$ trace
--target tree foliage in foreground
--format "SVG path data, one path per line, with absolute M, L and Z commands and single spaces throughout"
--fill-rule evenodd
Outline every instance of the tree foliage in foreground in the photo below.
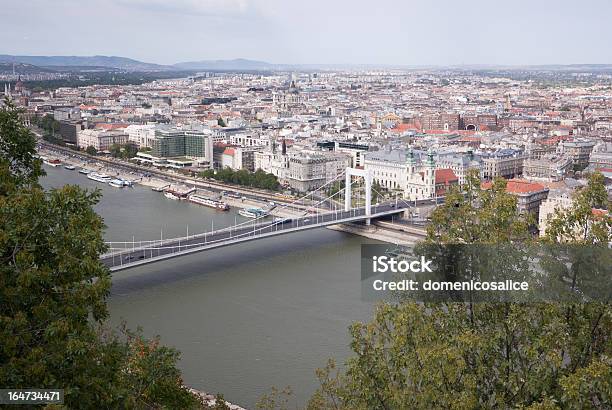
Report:
M 45 192 L 36 181 L 42 173 L 39 160 L 34 157 L 35 137 L 20 123 L 18 111 L 7 101 L 0 111 L 0 388 L 65 388 L 65 405 L 69 408 L 191 408 L 199 405 L 195 397 L 184 388 L 177 368 L 178 352 L 123 328 L 119 334 L 101 330 L 103 321 L 109 317 L 106 303 L 111 283 L 110 273 L 98 258 L 106 249 L 102 234 L 104 228 L 103 221 L 92 208 L 100 198 L 99 192 L 88 192 L 76 186 L 69 186 Z
M 354 323 L 350 328 L 352 355 L 340 371 L 333 360 L 317 372 L 321 385 L 308 404 L 309 409 L 421 409 L 438 408 L 461 409 L 489 408 L 574 409 L 607 409 L 612 401 L 612 310 L 609 303 L 456 303 L 418 304 L 410 301 L 397 304 L 383 304 L 378 307 L 371 323 Z M 433 243 L 493 243 L 528 240 L 529 219 L 517 213 L 516 200 L 506 193 L 504 181 L 496 181 L 491 189 L 482 190 L 478 181 L 471 176 L 463 192 L 455 191 L 448 196 L 446 203 L 434 212 L 427 240 Z M 560 227 L 573 223 L 582 210 L 581 197 L 599 197 L 603 182 L 595 177 L 585 192 L 579 195 L 573 209 L 557 216 Z M 579 238 L 584 243 L 594 243 L 598 239 L 593 235 Z M 602 234 L 601 230 L 593 229 L 591 233 Z M 608 231 L 607 241 L 612 240 Z
M 611 209 L 604 183 L 604 176 L 599 172 L 589 175 L 587 185 L 579 190 L 573 197 L 573 206 L 568 209 L 557 209 L 548 222 L 546 233 L 548 241 L 553 242 L 590 244 L 591 243 L 605 243 L 611 241 L 610 233 L 612 229 L 612 216 L 609 212 Z
M 0 195 L 4 195 L 15 190 L 18 186 L 25 186 L 33 184 L 44 174 L 40 161 L 35 156 L 36 142 L 34 136 L 23 126 L 19 116 L 19 112 L 7 98 L 0 112 Z

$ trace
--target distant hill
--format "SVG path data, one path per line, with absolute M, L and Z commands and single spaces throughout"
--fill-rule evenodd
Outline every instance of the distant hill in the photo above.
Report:
M 93 67 L 101 67 L 112 68 L 131 71 L 164 71 L 172 69 L 172 67 L 157 64 L 147 63 L 132 59 L 123 57 L 111 56 L 28 56 L 0 55 L 0 63 L 10 63 L 14 62 L 32 65 L 42 67 L 70 66 Z
M 31 74 L 50 73 L 56 71 L 50 69 L 37 66 L 30 64 L 21 63 L 3 62 L 0 61 L 0 74 L 12 74 L 14 70 L 15 74 Z
M 177 69 L 192 70 L 270 70 L 276 68 L 276 65 L 261 61 L 242 59 L 234 59 L 230 60 L 207 60 L 183 62 L 172 65 Z
M 24 73 L 49 72 L 90 72 L 116 70 L 135 72 L 162 72 L 183 71 L 273 71 L 302 70 L 306 71 L 327 70 L 340 70 L 388 68 L 401 69 L 421 69 L 444 70 L 448 69 L 463 70 L 553 71 L 566 72 L 610 72 L 612 68 L 611 64 L 583 64 L 561 65 L 557 64 L 512 66 L 477 64 L 457 65 L 445 67 L 441 66 L 422 66 L 359 64 L 275 64 L 262 61 L 239 58 L 224 60 L 205 60 L 182 62 L 171 65 L 165 65 L 148 63 L 125 57 L 96 55 L 92 56 L 46 56 L 0 55 L 0 69 L 4 72 L 12 72 L 12 62 L 23 68 L 18 70 L 16 65 L 16 72 Z

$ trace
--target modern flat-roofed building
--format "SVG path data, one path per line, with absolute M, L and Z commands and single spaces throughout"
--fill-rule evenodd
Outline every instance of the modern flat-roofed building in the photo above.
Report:
M 190 167 L 194 165 L 194 161 L 187 158 L 178 157 L 170 158 L 164 158 L 156 157 L 150 154 L 142 152 L 138 152 L 135 158 L 137 162 L 145 164 L 150 164 L 157 167 L 164 168 L 170 168 L 179 169 L 186 168 Z
M 175 128 L 162 128 L 155 131 L 154 137 L 150 139 L 151 150 L 150 154 L 156 157 L 162 158 L 185 157 L 193 160 L 200 164 L 207 163 L 212 165 L 213 153 L 213 139 L 211 134 L 199 130 Z
M 364 161 L 365 155 L 369 150 L 369 146 L 364 144 L 359 144 L 351 142 L 339 141 L 335 141 L 334 146 L 335 151 L 344 153 L 350 155 L 352 159 L 351 164 L 352 167 L 361 167 L 364 165 Z
M 59 131 L 63 141 L 70 144 L 77 144 L 77 138 L 78 134 L 83 128 L 83 122 L 79 120 L 61 120 L 60 123 L 60 127 Z

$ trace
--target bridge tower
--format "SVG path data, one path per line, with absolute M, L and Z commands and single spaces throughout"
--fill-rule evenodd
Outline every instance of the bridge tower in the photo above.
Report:
M 370 170 L 351 168 L 350 167 L 346 169 L 345 192 L 345 211 L 349 211 L 351 208 L 352 191 L 351 186 L 351 180 L 352 176 L 356 176 L 363 177 L 365 181 L 365 186 L 366 202 L 365 207 L 366 215 L 369 216 L 371 215 L 372 180 L 372 176 Z M 370 219 L 365 220 L 367 225 L 370 225 Z

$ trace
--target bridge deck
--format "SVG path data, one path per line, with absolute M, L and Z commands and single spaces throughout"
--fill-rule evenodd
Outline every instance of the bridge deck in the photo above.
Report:
M 355 209 L 348 211 L 340 211 L 317 215 L 310 215 L 299 218 L 290 219 L 283 222 L 271 222 L 255 223 L 238 228 L 226 228 L 209 233 L 191 236 L 187 238 L 171 239 L 156 242 L 143 247 L 130 247 L 101 256 L 101 261 L 113 271 L 118 271 L 137 266 L 194 253 L 254 240 L 333 225 L 360 221 L 388 216 L 404 212 L 407 209 L 394 205 L 381 205 L 373 208 L 370 216 L 365 215 L 365 209 Z

